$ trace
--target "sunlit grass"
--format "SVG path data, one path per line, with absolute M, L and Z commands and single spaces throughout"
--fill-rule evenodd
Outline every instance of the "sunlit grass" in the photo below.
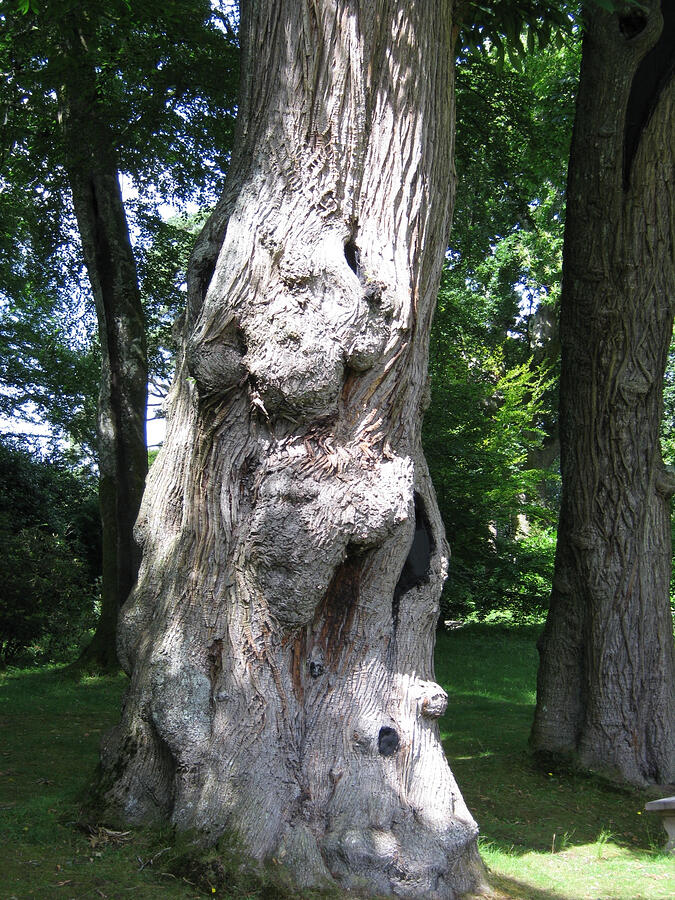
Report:
M 675 896 L 675 860 L 660 851 L 665 836 L 657 822 L 643 811 L 646 794 L 614 790 L 594 779 L 553 774 L 534 768 L 526 747 L 532 715 L 537 661 L 535 627 L 513 629 L 494 625 L 472 625 L 438 637 L 437 677 L 450 694 L 449 708 L 440 725 L 444 746 L 468 804 L 481 828 L 481 852 L 488 867 L 495 900 L 655 900 Z M 43 900 L 81 898 L 192 898 L 212 896 L 242 900 L 266 897 L 300 897 L 270 881 L 260 884 L 253 873 L 243 873 L 229 890 L 209 885 L 210 871 L 202 872 L 201 887 L 192 871 L 176 869 L 171 835 L 141 829 L 122 836 L 109 831 L 89 835 L 76 827 L 80 802 L 96 766 L 101 736 L 117 719 L 125 677 L 84 677 L 77 681 L 54 668 L 11 670 L 0 674 L 0 900 Z
M 573 838 L 556 836 L 564 849 L 546 852 L 529 851 L 521 854 L 485 841 L 480 842 L 482 857 L 491 870 L 494 885 L 509 893 L 517 885 L 520 892 L 512 896 L 525 898 L 542 896 L 537 892 L 546 891 L 545 896 L 570 900 L 636 900 L 651 898 L 673 898 L 675 885 L 672 859 L 663 854 L 638 852 L 619 846 L 610 838 L 600 839 L 594 843 L 572 846 L 567 843 Z
M 513 628 L 496 625 L 473 625 L 439 636 L 436 655 L 437 678 L 449 693 L 449 708 L 441 723 L 442 739 L 452 767 L 467 802 L 481 829 L 480 849 L 498 897 L 531 900 L 633 900 L 675 897 L 675 859 L 660 851 L 666 836 L 657 821 L 643 811 L 650 794 L 613 788 L 596 779 L 573 775 L 559 775 L 536 768 L 526 748 L 535 700 L 538 627 Z

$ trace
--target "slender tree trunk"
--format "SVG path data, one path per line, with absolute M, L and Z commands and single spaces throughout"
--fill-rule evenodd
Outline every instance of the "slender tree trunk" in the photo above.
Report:
M 77 222 L 97 313 L 102 362 L 97 424 L 98 436 L 99 490 L 103 546 L 102 609 L 97 631 L 79 663 L 104 668 L 117 667 L 116 636 L 118 614 L 136 579 L 142 553 L 132 534 L 147 476 L 146 414 L 147 392 L 147 362 L 145 324 L 135 263 L 120 189 L 112 136 L 104 120 L 96 90 L 96 74 L 82 34 L 74 31 L 72 40 L 66 42 L 68 57 L 67 76 L 61 96 L 65 156 Z
M 194 258 L 179 371 L 171 392 L 168 437 L 152 470 L 137 529 L 145 550 L 138 583 L 121 616 L 120 649 L 131 683 L 120 724 L 104 743 L 102 792 L 108 812 L 132 821 L 158 819 L 201 831 L 211 842 L 234 831 L 252 856 L 284 861 L 301 885 L 336 880 L 345 886 L 409 897 L 454 898 L 480 881 L 475 828 L 445 759 L 436 722 L 448 699 L 434 680 L 432 654 L 440 590 L 447 568 L 446 542 L 420 443 L 430 323 L 449 229 L 453 182 L 451 2 L 411 3 L 398 0 L 259 0 L 242 5 L 243 74 L 239 140 L 222 203 Z M 223 242 L 211 280 L 212 254 Z
M 674 481 L 662 463 L 659 440 L 664 370 L 672 331 L 675 300 L 675 158 L 675 82 L 675 4 L 649 2 L 622 16 L 589 6 L 569 177 L 562 302 L 561 453 L 563 492 L 554 584 L 549 615 L 541 642 L 537 708 L 531 742 L 536 751 L 636 785 L 674 780 L 675 717 L 673 635 L 669 598 L 671 547 L 669 503 Z

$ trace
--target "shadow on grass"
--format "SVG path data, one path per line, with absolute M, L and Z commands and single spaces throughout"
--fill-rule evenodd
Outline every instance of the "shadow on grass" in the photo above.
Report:
M 438 634 L 436 652 L 436 676 L 449 695 L 448 711 L 440 722 L 444 747 L 465 799 L 486 838 L 519 853 L 556 851 L 564 847 L 594 843 L 601 837 L 638 854 L 649 854 L 662 846 L 661 827 L 642 812 L 648 796 L 645 792 L 614 787 L 599 779 L 572 773 L 560 773 L 540 768 L 529 753 L 528 741 L 534 710 L 538 658 L 536 642 L 542 626 L 507 626 L 481 623 Z
M 452 685 L 446 685 L 451 695 L 448 712 L 441 722 L 442 740 L 451 766 L 467 804 L 478 822 L 482 836 L 510 853 L 555 852 L 568 847 L 595 843 L 598 839 L 609 840 L 636 856 L 652 853 L 662 845 L 661 827 L 643 813 L 645 801 L 652 795 L 639 790 L 614 786 L 598 778 L 576 773 L 559 773 L 541 768 L 529 752 L 527 743 L 533 711 L 532 704 L 514 703 L 462 691 L 452 697 Z
M 510 900 L 569 900 L 569 895 L 537 888 L 516 879 L 500 874 L 489 872 L 489 883 L 495 892 L 491 900 L 501 900 L 506 897 Z
M 120 672 L 114 675 L 91 676 L 73 671 L 67 666 L 55 666 L 46 668 L 21 669 L 9 668 L 0 673 L 0 714 L 7 712 L 14 716 L 20 713 L 34 715 L 48 712 L 50 716 L 58 716 L 61 711 L 67 715 L 82 703 L 90 710 L 92 704 L 111 715 L 119 711 L 119 703 L 123 689 L 128 683 L 127 677 Z
M 515 634 L 483 627 L 447 635 L 439 643 L 438 678 L 450 695 L 448 714 L 440 721 L 445 749 L 468 805 L 480 825 L 483 839 L 502 855 L 520 857 L 531 851 L 546 854 L 603 840 L 617 844 L 639 859 L 654 858 L 653 849 L 662 845 L 662 828 L 642 813 L 646 796 L 640 792 L 613 789 L 596 779 L 567 774 L 559 775 L 537 768 L 526 747 L 533 711 L 533 686 L 536 669 L 535 629 Z M 11 864 L 25 896 L 53 896 L 54 877 L 64 882 L 91 866 L 90 885 L 95 877 L 104 879 L 103 886 L 121 883 L 146 898 L 186 897 L 186 884 L 165 888 L 149 869 L 138 870 L 138 857 L 152 857 L 156 850 L 144 844 L 140 834 L 129 845 L 97 855 L 88 839 L 62 824 L 77 816 L 76 799 L 96 762 L 102 732 L 118 718 L 122 691 L 127 683 L 125 676 L 73 680 L 62 667 L 46 670 L 15 670 L 0 674 L 0 716 L 7 726 L 0 751 L 0 821 L 0 869 Z M 496 900 L 569 900 L 569 895 L 530 885 L 509 875 L 490 873 Z M 66 876 L 52 876 L 57 864 Z M 35 889 L 24 884 L 29 876 Z M 32 864 L 42 858 L 41 868 Z

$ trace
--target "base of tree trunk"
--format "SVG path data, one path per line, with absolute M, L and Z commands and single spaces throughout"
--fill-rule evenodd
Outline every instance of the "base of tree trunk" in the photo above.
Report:
M 317 896 L 315 891 L 328 900 L 346 897 L 344 891 L 330 878 L 321 883 L 307 884 L 302 888 L 298 887 L 304 881 L 282 861 L 275 859 L 266 865 L 260 865 L 245 854 L 235 840 L 219 842 L 217 854 L 212 848 L 205 849 L 197 840 L 182 851 L 171 866 L 173 873 L 184 877 L 207 892 L 225 890 L 235 893 L 247 894 L 264 885 L 262 896 L 273 896 L 283 900 L 299 900 Z M 473 886 L 470 890 L 452 894 L 453 900 L 480 900 L 493 895 L 485 877 L 485 869 L 475 849 L 472 860 L 467 859 L 467 876 L 458 875 L 458 883 L 465 882 Z M 364 880 L 360 886 L 356 878 L 349 890 L 349 896 L 367 898 L 388 896 L 389 892 L 373 895 L 371 886 Z
M 675 790 L 675 783 L 666 781 L 660 783 L 646 780 L 627 778 L 625 772 L 619 768 L 608 765 L 598 758 L 593 758 L 574 749 L 562 749 L 558 751 L 546 749 L 537 749 L 531 740 L 530 745 L 535 766 L 543 772 L 567 775 L 587 776 L 606 784 L 610 788 L 630 791 L 634 789 L 640 790 L 655 798 L 673 794 Z
M 98 627 L 91 641 L 82 651 L 79 657 L 68 667 L 71 672 L 80 672 L 84 674 L 106 674 L 118 672 L 120 667 L 115 648 L 115 629 L 111 634 L 108 630 Z

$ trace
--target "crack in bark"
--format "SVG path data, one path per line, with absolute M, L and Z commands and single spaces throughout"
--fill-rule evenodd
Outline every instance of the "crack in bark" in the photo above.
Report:
M 345 258 L 350 268 L 359 279 L 361 282 L 362 278 L 363 272 L 361 265 L 360 252 L 358 247 L 352 238 L 345 245 L 344 250 Z
M 337 567 L 329 587 L 317 612 L 317 620 L 322 623 L 319 635 L 319 644 L 323 652 L 326 665 L 330 667 L 333 672 L 337 672 L 340 661 L 344 664 L 345 650 L 349 647 L 348 637 L 359 600 L 360 581 L 365 561 L 363 555 L 356 555 L 348 549 L 346 560 Z

